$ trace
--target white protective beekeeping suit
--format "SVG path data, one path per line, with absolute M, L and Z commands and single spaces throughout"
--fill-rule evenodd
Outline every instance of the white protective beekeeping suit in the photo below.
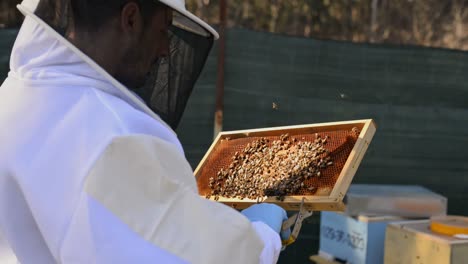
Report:
M 0 229 L 0 263 L 5 264 L 16 264 L 17 262 L 16 256 L 15 255 L 8 243 L 5 239 Z
M 0 204 L 0 228 L 21 263 L 247 263 L 276 263 L 281 245 L 279 235 L 262 222 L 251 223 L 236 211 L 223 205 L 200 198 L 192 171 L 184 156 L 182 148 L 173 130 L 134 95 L 34 14 L 37 1 L 24 1 L 19 8 L 26 17 L 13 48 L 8 77 L 0 88 Z M 183 5 L 183 0 L 173 0 L 174 4 Z

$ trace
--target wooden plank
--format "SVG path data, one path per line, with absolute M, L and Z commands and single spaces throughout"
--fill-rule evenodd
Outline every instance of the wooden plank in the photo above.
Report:
M 373 216 L 359 215 L 358 217 L 357 215 L 357 220 L 361 222 L 371 223 L 374 222 L 394 221 L 400 221 L 404 220 L 404 218 L 396 216 Z
M 342 202 L 337 202 L 333 199 L 327 199 L 327 201 L 319 201 L 312 199 L 316 197 L 310 196 L 299 196 L 305 198 L 304 206 L 306 210 L 313 211 L 336 211 L 340 212 L 344 211 L 345 207 Z M 260 202 L 255 200 L 242 200 L 235 198 L 228 198 L 220 197 L 217 201 L 227 205 L 236 209 L 244 209 L 250 206 Z M 280 201 L 273 197 L 259 201 L 265 203 L 270 203 L 275 204 L 282 207 L 288 211 L 300 211 L 300 204 L 299 200 Z M 210 199 L 214 201 L 214 199 Z
M 340 262 L 332 261 L 333 260 L 328 260 L 318 255 L 315 255 L 310 257 L 310 260 L 317 264 L 341 264 Z
M 320 132 L 327 132 L 341 130 L 350 130 L 354 127 L 362 128 L 369 120 L 353 120 L 355 121 L 333 122 L 314 124 L 275 127 L 267 128 L 253 129 L 241 130 L 226 132 L 222 132 L 223 138 L 229 137 L 233 139 L 237 138 L 250 137 L 273 136 L 279 136 L 287 132 L 291 135 L 306 134 L 312 134 Z
M 222 133 L 220 133 L 216 138 L 213 143 L 204 156 L 197 167 L 194 172 L 196 179 L 199 177 L 199 171 L 204 165 L 211 152 L 220 144 L 222 136 Z
M 360 164 L 376 131 L 376 127 L 373 120 L 366 120 L 363 128 L 355 145 L 344 166 L 331 195 L 331 197 L 336 197 L 341 200 L 343 199 Z

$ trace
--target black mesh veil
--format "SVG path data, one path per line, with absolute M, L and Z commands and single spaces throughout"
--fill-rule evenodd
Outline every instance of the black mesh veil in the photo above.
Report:
M 145 102 L 151 109 L 155 112 L 174 129 L 176 128 L 179 123 L 195 84 L 205 64 L 208 55 L 213 45 L 213 39 L 212 35 L 200 27 L 176 12 L 174 12 L 174 20 L 169 32 L 170 38 L 170 52 L 168 57 L 160 59 L 154 66 L 151 71 L 148 79 L 143 87 L 135 91 Z
M 173 10 L 173 23 L 170 27 L 169 31 L 170 41 L 170 51 L 168 57 L 159 59 L 150 72 L 144 86 L 133 91 L 141 97 L 149 107 L 174 129 L 178 126 L 179 123 L 195 84 L 205 64 L 208 55 L 212 47 L 214 39 L 211 33 L 189 19 L 177 12 Z M 72 13 L 70 0 L 40 0 L 37 8 L 35 14 L 62 35 L 65 35 L 67 30 L 72 23 Z

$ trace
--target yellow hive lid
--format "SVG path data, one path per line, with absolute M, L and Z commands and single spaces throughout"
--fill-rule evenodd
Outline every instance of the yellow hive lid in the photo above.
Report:
M 438 216 L 430 218 L 430 227 L 431 231 L 439 234 L 451 236 L 463 234 L 468 236 L 468 217 L 458 216 Z

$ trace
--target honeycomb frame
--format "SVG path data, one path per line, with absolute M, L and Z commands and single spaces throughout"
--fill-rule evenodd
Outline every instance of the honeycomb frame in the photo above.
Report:
M 209 191 L 208 180 L 220 169 L 228 165 L 232 154 L 254 140 L 263 137 L 273 140 L 286 133 L 300 140 L 310 141 L 315 138 L 315 134 L 330 136 L 330 142 L 326 144 L 331 154 L 335 153 L 339 159 L 334 164 L 330 171 L 326 171 L 320 178 L 311 180 L 308 184 L 318 188 L 312 193 L 303 193 L 299 195 L 286 196 L 280 200 L 275 196 L 265 197 L 257 200 L 221 197 L 210 197 L 209 199 L 214 200 L 238 209 L 244 209 L 255 203 L 264 202 L 276 204 L 290 211 L 298 211 L 303 198 L 306 210 L 323 211 L 344 211 L 343 199 L 376 131 L 376 125 L 372 119 L 361 120 L 314 124 L 244 130 L 225 132 L 221 132 L 216 138 L 194 172 L 200 196 L 206 197 Z M 358 133 L 353 134 L 357 127 Z

